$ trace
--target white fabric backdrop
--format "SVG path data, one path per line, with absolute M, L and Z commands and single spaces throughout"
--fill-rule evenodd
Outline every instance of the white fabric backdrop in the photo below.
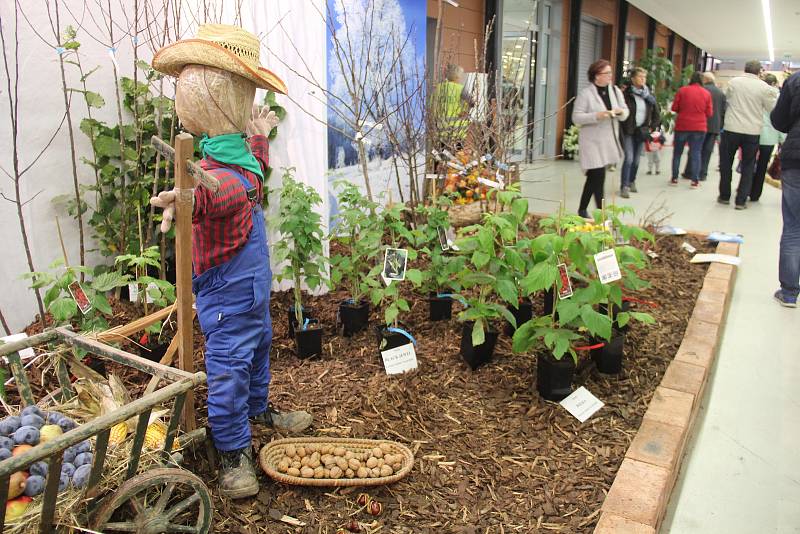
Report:
M 325 24 L 319 12 L 325 13 L 323 0 L 294 1 L 290 0 L 245 0 L 242 4 L 242 25 L 262 37 L 262 62 L 285 81 L 295 102 L 317 117 L 325 117 L 325 104 L 311 93 L 312 89 L 277 58 L 300 71 L 299 58 L 276 23 L 280 22 L 317 78 L 325 80 Z M 58 127 L 64 112 L 57 53 L 32 32 L 31 25 L 46 39 L 52 40 L 44 2 L 21 2 L 29 23 L 20 15 L 19 21 L 20 165 L 27 166 L 45 145 Z M 73 192 L 68 135 L 64 125 L 48 149 L 21 181 L 21 196 L 26 200 L 36 196 L 23 208 L 35 268 L 42 270 L 61 255 L 54 218 L 60 218 L 70 262 L 78 262 L 78 231 L 73 219 L 52 205 L 51 198 Z M 328 198 L 326 174 L 327 148 L 325 127 L 286 98 L 278 96 L 279 103 L 287 109 L 287 118 L 279 127 L 279 135 L 271 149 L 271 164 L 274 170 L 269 186 L 278 189 L 282 167 L 295 167 L 297 178 L 317 188 L 326 203 Z M 18 276 L 28 271 L 15 205 L 0 199 L 0 239 L 4 252 L 0 290 L 0 307 L 13 331 L 18 331 L 33 320 L 37 310 L 33 293 Z M 80 0 L 62 0 L 61 28 L 82 19 L 86 31 L 79 31 L 81 60 L 88 69 L 97 65 L 101 68 L 88 79 L 89 89 L 103 95 L 107 105 L 93 114 L 100 120 L 116 124 L 112 62 L 106 46 L 94 41 L 88 34 L 102 36 L 95 2 Z M 0 78 L 0 166 L 10 172 L 13 167 L 11 152 L 11 131 L 5 73 Z M 126 36 L 117 46 L 115 56 L 123 76 L 133 76 L 133 41 Z M 72 105 L 78 156 L 89 156 L 91 149 L 88 138 L 76 128 L 86 113 L 82 100 Z M 183 20 L 184 36 L 193 35 L 203 0 L 184 0 Z M 210 4 L 219 22 L 234 23 L 236 0 L 219 0 Z M 8 46 L 13 39 L 13 1 L 2 1 L 0 12 Z M 13 182 L 0 171 L 0 193 L 11 199 L 14 195 Z M 134 3 L 126 1 L 127 21 L 121 12 L 114 14 L 118 23 L 126 28 L 130 23 Z M 91 169 L 78 161 L 79 179 L 88 184 L 94 179 Z M 67 85 L 74 88 L 79 82 L 75 69 L 67 68 Z M 148 61 L 152 54 L 147 46 L 139 46 L 139 56 Z M 87 263 L 94 265 L 103 258 L 90 254 Z M 114 2 L 113 9 L 120 9 L 121 2 Z M 327 214 L 327 203 L 320 211 Z

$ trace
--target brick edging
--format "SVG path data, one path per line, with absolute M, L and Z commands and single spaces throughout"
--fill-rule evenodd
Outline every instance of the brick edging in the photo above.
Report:
M 595 534 L 655 534 L 659 528 L 680 469 L 688 438 L 692 430 L 717 352 L 736 277 L 736 267 L 712 262 L 708 270 L 683 339 L 677 353 L 667 369 L 648 407 L 641 425 L 628 450 L 602 506 Z M 716 253 L 739 256 L 739 245 L 733 243 L 718 243 Z

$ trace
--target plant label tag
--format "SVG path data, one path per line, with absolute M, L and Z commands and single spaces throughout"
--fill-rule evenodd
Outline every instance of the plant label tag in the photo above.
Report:
M 441 249 L 442 251 L 446 251 L 450 249 L 450 243 L 447 237 L 445 229 L 442 226 L 437 227 L 437 232 L 440 243 Z
M 382 274 L 383 280 L 394 280 L 401 281 L 405 279 L 407 263 L 408 253 L 407 249 L 388 248 L 385 252 L 384 263 Z
M 590 392 L 585 387 L 581 386 L 571 394 L 559 403 L 572 415 L 582 423 L 589 419 L 595 413 L 605 404 L 597 398 Z
M 92 305 L 79 282 L 73 281 L 68 287 L 70 293 L 73 299 L 76 303 L 81 313 L 85 315 L 87 313 L 92 309 Z
M 401 374 L 408 371 L 416 369 L 418 365 L 415 349 L 413 343 L 408 344 L 381 352 L 383 361 L 387 375 Z
M 594 260 L 601 283 L 606 284 L 621 279 L 622 277 L 620 269 L 614 249 L 612 248 L 598 253 L 594 255 Z
M 562 263 L 557 266 L 561 282 L 561 286 L 559 290 L 559 298 L 562 300 L 571 297 L 573 294 L 573 290 L 569 276 L 567 267 L 565 263 Z
M 5 337 L 0 337 L 0 344 L 5 343 L 10 343 L 20 341 L 28 337 L 26 333 L 22 332 L 22 333 L 13 334 Z M 35 353 L 34 348 L 30 347 L 25 349 L 18 351 L 18 355 L 20 356 L 21 360 L 26 360 L 35 357 Z M 7 362 L 6 358 L 2 359 Z
M 129 283 L 128 285 L 129 297 L 129 301 L 134 303 L 138 302 L 139 293 L 138 288 L 138 284 L 136 283 Z
M 651 259 L 657 259 L 659 256 L 656 252 L 651 250 L 647 250 L 646 253 Z
M 426 174 L 425 175 L 426 179 L 435 180 L 436 180 L 440 177 L 439 176 L 438 174 L 428 173 Z
M 737 256 L 713 253 L 709 253 L 705 254 L 696 254 L 690 261 L 690 263 L 705 263 L 716 262 L 735 266 L 739 266 L 741 263 L 741 258 Z
M 150 282 L 147 287 L 145 295 L 146 301 L 149 304 L 154 303 L 154 300 L 150 292 L 153 289 L 157 289 L 158 287 L 156 283 L 154 282 Z
M 681 248 L 688 252 L 688 253 L 693 254 L 696 252 L 696 248 L 687 242 L 683 242 L 681 246 Z
M 499 181 L 495 181 L 491 180 L 481 177 L 480 176 L 477 180 L 477 181 L 482 184 L 496 189 L 502 187 L 502 185 Z

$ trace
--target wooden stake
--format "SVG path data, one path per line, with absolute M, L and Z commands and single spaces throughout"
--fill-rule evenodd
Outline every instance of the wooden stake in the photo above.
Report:
M 57 231 L 62 251 L 64 262 L 64 267 L 67 268 L 69 267 L 69 263 L 61 229 L 59 219 L 58 217 L 55 218 L 57 229 Z
M 191 254 L 193 245 L 191 241 L 192 225 L 193 193 L 194 182 L 187 170 L 187 160 L 192 159 L 194 148 L 192 134 L 184 132 L 175 137 L 175 149 L 174 172 L 178 194 L 176 200 L 176 279 L 178 322 L 177 334 L 179 338 L 178 347 L 178 363 L 181 370 L 194 372 L 193 357 L 193 335 Z M 190 432 L 196 428 L 196 418 L 193 391 L 188 390 L 184 406 L 182 421 L 184 432 Z

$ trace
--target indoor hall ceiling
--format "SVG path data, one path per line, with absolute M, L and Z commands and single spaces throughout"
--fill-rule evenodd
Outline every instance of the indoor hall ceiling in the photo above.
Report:
M 761 0 L 628 0 L 635 6 L 716 57 L 769 60 L 768 47 Z M 770 0 L 775 61 L 781 61 L 788 53 L 796 62 L 800 57 L 800 0 Z

